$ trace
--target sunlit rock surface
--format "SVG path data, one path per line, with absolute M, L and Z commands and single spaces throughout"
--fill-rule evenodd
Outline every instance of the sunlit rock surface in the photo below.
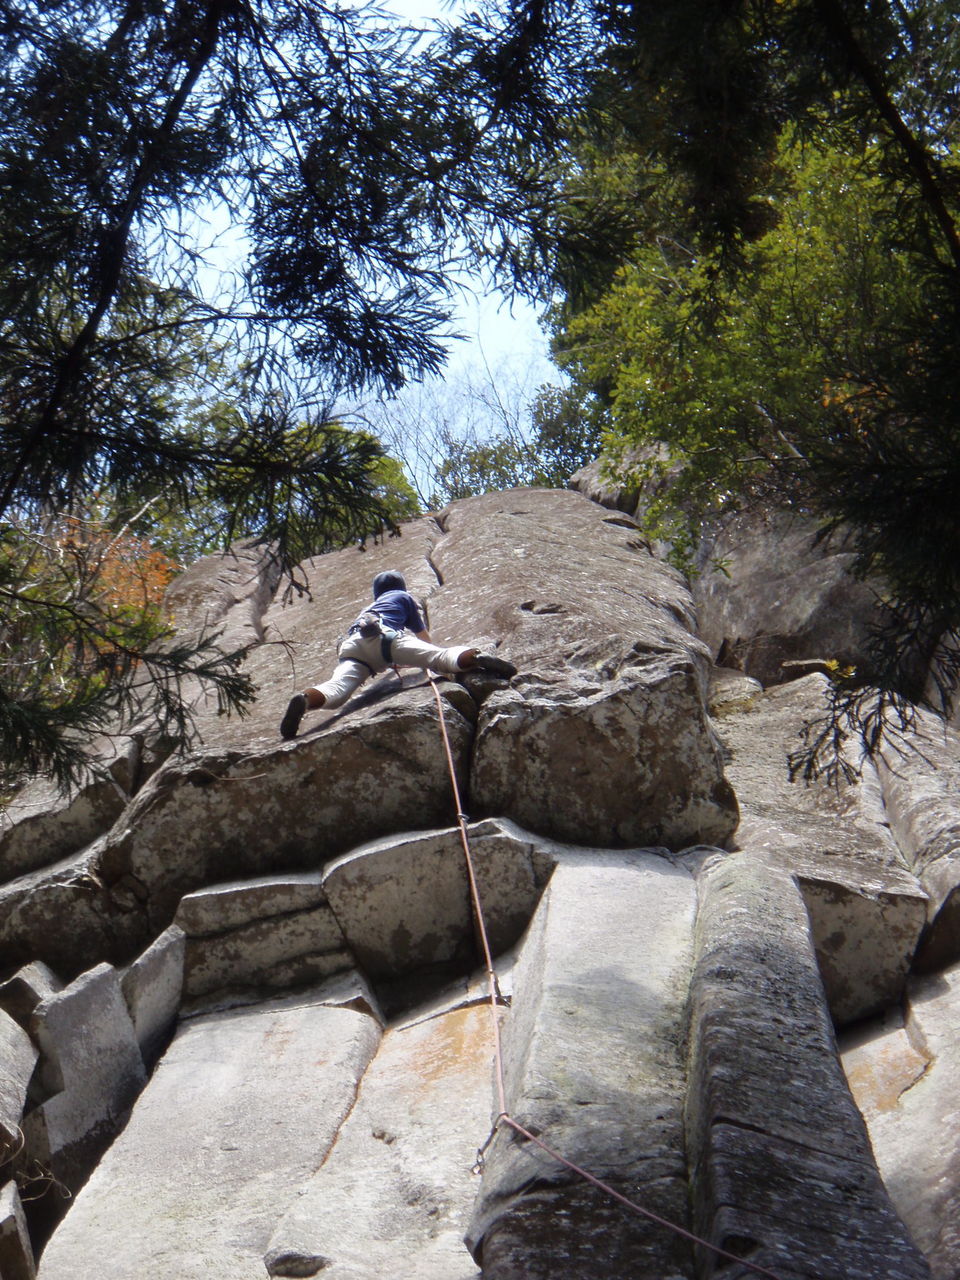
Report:
M 222 719 L 198 689 L 196 749 L 178 758 L 149 723 L 110 750 L 110 787 L 54 799 L 40 782 L 24 788 L 0 836 L 0 1263 L 3 1280 L 30 1279 L 38 1252 L 41 1280 L 152 1280 L 325 1275 L 341 1280 L 699 1279 L 716 1274 L 746 1280 L 750 1261 L 784 1280 L 953 1280 L 960 1272 L 957 1190 L 954 869 L 958 740 L 924 719 L 907 733 L 902 756 L 881 759 L 839 790 L 789 782 L 785 758 L 824 707 L 822 676 L 791 681 L 756 637 L 777 634 L 780 654 L 817 658 L 838 598 L 848 587 L 842 556 L 813 573 L 786 535 L 774 556 L 752 555 L 749 592 L 732 577 L 719 628 L 699 635 L 691 588 L 647 548 L 631 519 L 575 493 L 523 490 L 468 500 L 404 526 L 400 537 L 319 557 L 303 566 L 302 591 L 287 592 L 268 553 L 250 546 L 196 564 L 170 594 L 185 633 L 216 629 L 231 647 L 245 647 L 260 696 L 246 720 Z M 403 571 L 438 643 L 478 643 L 507 655 L 519 670 L 510 682 L 482 676 L 438 683 L 495 972 L 488 975 L 432 688 L 419 671 L 383 675 L 336 712 L 307 715 L 295 741 L 280 741 L 277 724 L 292 692 L 325 678 L 377 571 Z M 501 1109 L 630 1202 L 617 1201 L 502 1123 Z M 713 667 L 722 632 L 745 640 L 722 655 L 738 669 Z M 495 1064 L 498 1037 L 504 1046 L 502 1103 Z M 810 598 L 789 597 L 805 574 Z

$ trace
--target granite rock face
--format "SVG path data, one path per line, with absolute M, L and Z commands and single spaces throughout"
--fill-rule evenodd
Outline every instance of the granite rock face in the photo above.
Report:
M 766 510 L 739 514 L 708 533 L 698 555 L 702 570 L 695 583 L 695 596 L 702 636 L 720 665 L 739 669 L 769 686 L 792 678 L 786 664 L 803 660 L 828 659 L 856 667 L 879 615 L 877 586 L 851 577 L 854 555 L 840 532 L 824 539 L 813 519 L 796 513 Z
M 795 678 L 790 664 L 829 660 L 855 665 L 862 660 L 871 629 L 879 619 L 877 584 L 851 576 L 855 555 L 842 529 L 826 537 L 814 519 L 799 512 L 755 505 L 703 525 L 695 557 L 697 573 L 692 584 L 700 634 L 718 665 L 751 675 L 766 686 Z M 569 487 L 614 510 L 638 514 L 647 500 L 646 485 L 618 478 L 601 459 L 573 475 Z M 625 466 L 644 455 L 637 449 L 624 455 Z
M 841 1040 L 842 1058 L 857 1102 L 866 1119 L 880 1171 L 911 1235 L 930 1263 L 934 1280 L 951 1280 L 956 1276 L 960 1249 L 960 1125 L 957 1114 L 956 1083 L 960 1054 L 960 966 L 954 965 L 940 973 L 911 979 L 903 1008 L 856 1029 Z
M 784 760 L 800 729 L 823 711 L 823 679 L 747 674 L 757 655 L 718 670 L 709 607 L 698 635 L 693 594 L 677 573 L 652 555 L 630 517 L 568 492 L 520 490 L 466 501 L 404 526 L 400 537 L 319 557 L 302 566 L 309 590 L 287 598 L 269 553 L 251 546 L 198 563 L 170 596 L 184 631 L 216 630 L 244 659 L 261 692 L 247 720 L 221 720 L 196 689 L 199 749 L 178 758 L 145 727 L 119 750 L 109 806 L 98 808 L 90 791 L 44 802 L 39 783 L 8 810 L 0 874 L 0 1275 L 50 1280 L 169 1280 L 169 1276 L 327 1276 L 342 1280 L 544 1280 L 550 1276 L 680 1280 L 772 1274 L 783 1280 L 946 1280 L 960 1274 L 957 1198 L 953 969 L 953 793 L 960 774 L 960 744 L 921 721 L 901 762 L 883 760 L 837 792 L 789 783 Z M 452 795 L 433 688 L 417 670 L 374 679 L 341 710 L 307 716 L 295 741 L 279 740 L 278 721 L 292 692 L 325 677 L 377 571 L 403 571 L 438 643 L 476 643 L 507 655 L 519 670 L 510 682 L 482 675 L 437 684 L 461 800 Z M 760 598 L 735 593 L 721 611 L 723 635 L 755 636 Z M 791 627 L 810 645 L 818 633 L 773 601 L 786 655 Z M 879 1110 L 863 1081 L 886 1080 Z
M 692 876 L 653 853 L 568 852 L 561 855 L 521 949 L 514 975 L 514 1001 L 504 1032 L 504 1080 L 507 1109 L 525 1128 L 616 1189 L 687 1228 L 687 1184 L 682 1121 L 685 1079 L 682 1049 L 697 891 Z M 515 1131 L 501 1126 L 485 1160 L 482 1187 L 468 1238 L 485 1277 L 501 1280 L 516 1276 L 562 1274 L 568 1278 L 689 1275 L 690 1257 L 684 1241 L 637 1218 L 625 1220 L 617 1203 L 598 1201 L 595 1189 Z
M 815 674 L 771 689 L 740 714 L 717 721 L 728 754 L 727 775 L 739 798 L 743 816 L 733 844 L 792 874 L 799 884 L 809 917 L 819 966 L 833 1018 L 841 1025 L 872 1014 L 899 1001 L 924 931 L 928 905 L 927 895 L 892 835 L 875 772 L 867 761 L 859 780 L 835 788 L 822 781 L 811 785 L 790 781 L 783 755 L 799 745 L 801 728 L 824 714 L 826 679 Z M 783 744 L 779 753 L 769 752 L 772 740 Z
M 65 972 L 72 968 L 49 921 L 69 913 L 75 972 L 102 959 L 124 964 L 171 922 L 181 896 L 206 884 L 251 875 L 316 866 L 359 843 L 393 833 L 445 825 L 454 815 L 432 692 L 421 673 L 383 676 L 339 711 L 307 718 L 295 743 L 280 743 L 276 726 L 292 690 L 322 679 L 335 661 L 335 646 L 366 599 L 373 574 L 389 566 L 404 571 L 409 588 L 423 600 L 435 642 L 498 645 L 521 670 L 508 691 L 485 682 L 451 692 L 446 712 L 462 789 L 478 816 L 503 817 L 557 838 L 613 844 L 723 842 L 737 825 L 736 801 L 724 779 L 719 748 L 705 713 L 707 650 L 693 634 L 692 600 L 679 575 L 649 555 L 631 528 L 580 496 L 562 491 L 515 491 L 457 503 L 436 519 L 417 520 L 387 546 L 333 553 L 304 565 L 311 596 L 271 604 L 254 630 L 264 637 L 247 661 L 262 694 L 251 716 L 229 722 L 198 706 L 203 749 L 152 773 L 96 845 L 77 850 L 48 875 L 16 877 L 0 889 L 0 962 L 42 958 Z M 222 609 L 222 561 L 206 562 L 213 614 Z M 192 572 L 189 617 L 202 616 L 199 567 Z M 242 604 L 261 598 L 267 561 Z

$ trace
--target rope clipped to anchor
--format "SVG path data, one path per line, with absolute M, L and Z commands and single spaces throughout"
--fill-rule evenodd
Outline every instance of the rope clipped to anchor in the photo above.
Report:
M 482 950 L 488 985 L 494 1055 L 494 1070 L 498 1112 L 489 1135 L 480 1151 L 486 1151 L 501 1125 L 510 1128 L 525 1140 L 534 1144 L 551 1158 L 633 1212 L 691 1242 L 709 1250 L 720 1257 L 740 1264 L 755 1274 L 774 1280 L 782 1280 L 777 1274 L 757 1264 L 729 1252 L 635 1202 L 602 1180 L 563 1156 L 512 1116 L 507 1107 L 498 1009 L 500 994 L 487 932 L 467 829 L 468 815 L 464 812 L 451 745 L 443 711 L 438 678 L 428 673 L 433 689 L 464 855 L 476 927 Z

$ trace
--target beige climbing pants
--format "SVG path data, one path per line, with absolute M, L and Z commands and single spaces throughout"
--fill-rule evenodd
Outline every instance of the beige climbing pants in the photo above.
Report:
M 334 709 L 342 705 L 359 686 L 372 675 L 385 671 L 391 665 L 416 667 L 449 674 L 459 671 L 458 659 L 470 646 L 442 648 L 422 640 L 409 632 L 402 632 L 393 643 L 391 653 L 392 662 L 388 664 L 383 655 L 380 635 L 365 639 L 358 634 L 348 635 L 338 649 L 338 664 L 330 679 L 313 687 L 324 696 L 324 708 Z

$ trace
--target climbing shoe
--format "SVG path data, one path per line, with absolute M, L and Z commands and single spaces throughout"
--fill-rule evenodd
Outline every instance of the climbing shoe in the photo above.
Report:
M 478 653 L 468 670 L 479 670 L 507 679 L 517 674 L 517 668 L 507 660 L 491 654 Z
M 307 700 L 304 694 L 298 693 L 291 698 L 280 725 L 280 733 L 282 738 L 288 740 L 296 737 L 300 723 L 307 709 Z

